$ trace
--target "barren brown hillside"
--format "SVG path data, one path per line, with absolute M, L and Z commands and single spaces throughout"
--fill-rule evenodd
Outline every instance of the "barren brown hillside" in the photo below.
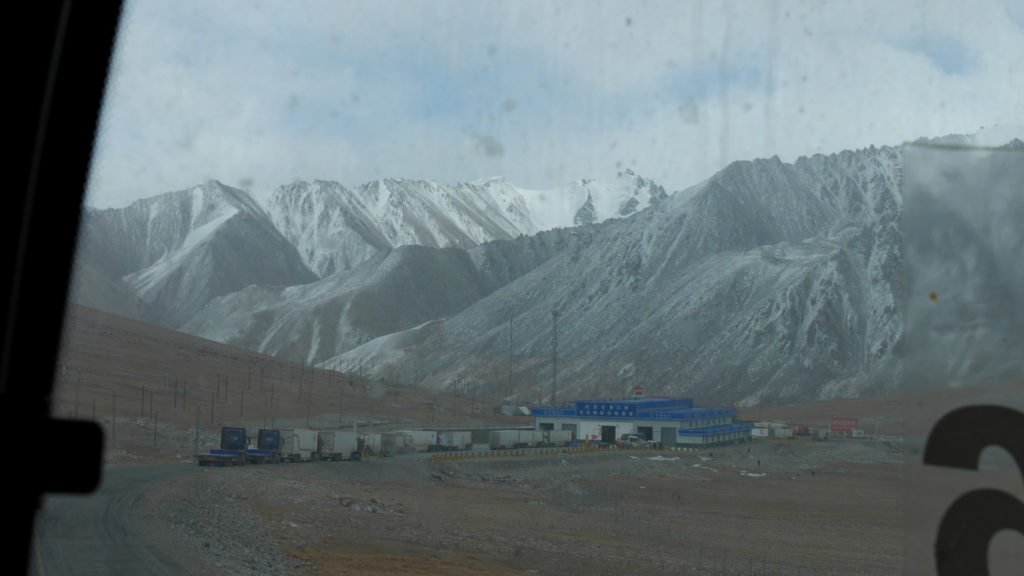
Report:
M 435 424 L 439 426 L 493 423 L 529 424 L 529 419 L 493 416 L 494 399 L 467 394 L 437 394 L 418 390 L 410 385 L 366 379 L 358 375 L 304 366 L 115 316 L 98 310 L 70 305 L 52 399 L 52 413 L 61 418 L 96 419 L 106 431 L 108 460 L 176 459 L 191 456 L 198 422 L 201 449 L 212 447 L 222 425 L 256 428 L 287 425 L 334 426 L 384 429 L 403 426 Z

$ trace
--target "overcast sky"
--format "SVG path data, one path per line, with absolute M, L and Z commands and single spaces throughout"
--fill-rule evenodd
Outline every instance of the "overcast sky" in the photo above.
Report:
M 979 130 L 997 140 L 1024 133 L 1024 2 L 992 0 L 900 2 L 682 1 L 649 2 L 463 1 L 281 2 L 127 1 L 86 202 L 107 208 L 214 179 L 261 193 L 296 180 L 331 179 L 351 187 L 382 177 L 428 179 L 451 183 L 501 175 L 523 188 L 555 188 L 577 178 L 607 178 L 628 167 L 674 191 L 698 183 L 731 161 L 776 155 L 789 162 L 800 156 Z

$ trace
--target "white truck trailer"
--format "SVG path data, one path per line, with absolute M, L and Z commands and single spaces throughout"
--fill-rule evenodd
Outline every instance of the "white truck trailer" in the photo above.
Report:
M 375 433 L 360 433 L 359 435 L 361 439 L 363 454 L 370 457 L 382 455 L 382 438 L 381 433 L 373 432 Z
M 281 433 L 281 448 L 280 460 L 289 462 L 310 461 L 315 459 L 319 451 L 319 435 L 317 430 L 298 428 L 282 428 Z
M 319 459 L 327 459 L 335 461 L 360 459 L 360 441 L 359 434 L 350 430 L 320 430 L 320 440 Z
M 544 444 L 544 432 L 536 430 L 497 430 L 490 432 L 489 439 L 489 445 L 492 450 L 514 449 L 521 448 L 532 448 Z
M 545 437 L 544 444 L 548 446 L 554 446 L 558 447 L 563 446 L 569 446 L 574 440 L 572 431 L 568 430 L 550 430 L 545 432 Z
M 381 440 L 381 444 L 380 453 L 384 456 L 392 456 L 401 454 L 414 453 L 416 449 L 412 435 L 405 432 L 384 432 L 380 434 Z
M 473 445 L 472 442 L 472 433 L 469 431 L 440 431 L 438 434 L 438 446 L 440 451 L 454 451 L 471 450 Z
M 545 432 L 538 430 L 520 430 L 519 443 L 517 447 L 526 448 L 532 448 L 542 446 L 545 442 Z
M 438 450 L 438 433 L 435 431 L 421 430 L 405 430 L 399 431 L 412 437 L 414 447 L 416 452 L 432 452 Z
M 519 442 L 519 430 L 494 430 L 489 433 L 489 446 L 491 450 L 503 450 L 515 448 Z

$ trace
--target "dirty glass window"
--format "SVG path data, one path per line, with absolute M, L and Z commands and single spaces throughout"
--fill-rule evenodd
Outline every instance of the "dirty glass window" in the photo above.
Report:
M 1022 550 L 1022 281 L 1019 270 L 1024 99 L 1024 12 L 1012 1 L 830 4 L 779 2 L 305 2 L 278 4 L 127 2 L 118 38 L 88 188 L 52 409 L 55 416 L 97 421 L 105 431 L 104 484 L 88 497 L 49 496 L 40 515 L 34 565 L 50 574 L 131 569 L 155 573 L 576 574 L 955 574 L 985 566 L 1009 575 Z

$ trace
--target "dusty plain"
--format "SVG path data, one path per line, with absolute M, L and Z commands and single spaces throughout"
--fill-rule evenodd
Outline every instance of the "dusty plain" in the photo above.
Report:
M 825 404 L 740 411 L 741 419 L 784 419 L 792 423 L 823 425 L 831 415 L 860 418 L 862 426 L 882 440 L 760 441 L 699 451 L 538 451 L 498 456 L 480 449 L 456 457 L 419 454 L 359 461 L 211 468 L 195 466 L 191 454 L 215 447 L 221 425 L 343 427 L 376 430 L 410 427 L 531 425 L 533 419 L 494 416 L 495 399 L 476 389 L 444 394 L 420 390 L 410 382 L 374 382 L 354 375 L 298 365 L 81 308 L 71 308 L 53 398 L 54 416 L 96 420 L 107 433 L 106 467 L 175 463 L 196 468 L 195 474 L 155 485 L 138 508 L 138 529 L 196 574 L 590 574 L 897 574 L 903 572 L 904 460 L 900 438 L 902 401 L 891 399 L 836 401 Z

